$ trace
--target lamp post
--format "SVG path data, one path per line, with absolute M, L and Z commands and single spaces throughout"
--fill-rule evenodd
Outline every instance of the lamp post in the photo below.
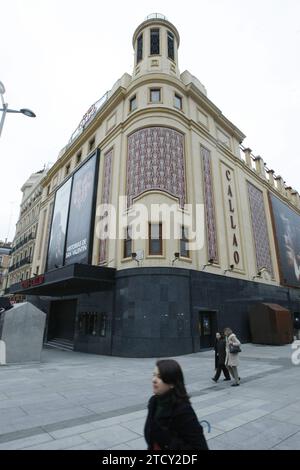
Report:
M 0 80 L 0 91 L 2 106 L 2 108 L 0 108 L 0 111 L 2 111 L 2 115 L 0 123 L 0 136 L 1 138 L 2 131 L 4 124 L 5 118 L 7 113 L 21 113 L 29 117 L 36 117 L 35 113 L 33 112 L 29 109 L 25 108 L 23 108 L 19 110 L 13 110 L 8 108 L 8 104 L 4 102 L 4 98 L 3 96 L 5 92 L 5 88 L 2 82 Z

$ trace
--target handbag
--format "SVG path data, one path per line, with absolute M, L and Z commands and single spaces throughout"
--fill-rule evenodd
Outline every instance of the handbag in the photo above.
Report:
M 241 349 L 239 345 L 229 344 L 229 352 L 232 354 L 236 354 L 242 351 L 241 350 Z

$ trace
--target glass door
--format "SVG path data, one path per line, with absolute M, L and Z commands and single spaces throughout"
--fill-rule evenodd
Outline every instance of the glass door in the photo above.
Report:
M 215 342 L 216 324 L 216 312 L 210 311 L 203 311 L 199 313 L 199 325 L 200 345 L 200 349 L 213 347 Z

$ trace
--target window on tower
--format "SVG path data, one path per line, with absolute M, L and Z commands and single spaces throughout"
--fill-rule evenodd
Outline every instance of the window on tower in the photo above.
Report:
M 143 56 L 143 34 L 140 34 L 137 39 L 137 63 L 138 63 L 142 60 Z
M 150 54 L 152 55 L 156 55 L 160 54 L 160 46 L 159 29 L 151 29 L 150 36 L 151 36 L 150 47 Z
M 169 32 L 168 33 L 168 58 L 174 60 L 174 37 L 173 33 Z
M 129 108 L 130 112 L 135 110 L 137 107 L 136 95 L 134 95 L 129 101 Z
M 161 100 L 161 90 L 160 88 L 156 88 L 154 89 L 150 89 L 150 102 L 153 103 L 159 103 Z

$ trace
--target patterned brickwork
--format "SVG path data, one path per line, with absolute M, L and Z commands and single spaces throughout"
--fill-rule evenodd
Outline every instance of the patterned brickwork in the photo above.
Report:
M 109 204 L 110 200 L 111 185 L 112 173 L 112 162 L 113 152 L 112 150 L 105 154 L 104 159 L 104 170 L 103 181 L 101 201 L 102 204 Z M 107 260 L 107 240 L 100 240 L 100 249 L 99 264 L 104 264 Z
M 250 204 L 250 209 L 252 224 L 252 229 L 255 243 L 257 270 L 259 270 L 263 267 L 267 268 L 271 276 L 274 277 L 273 267 L 271 257 L 268 233 L 267 228 L 266 217 L 263 197 L 263 193 L 253 185 L 248 182 L 248 192 Z
M 136 131 L 128 137 L 127 185 L 127 191 L 128 207 L 132 204 L 133 199 L 142 193 L 148 190 L 160 190 L 165 191 L 178 198 L 180 202 L 180 207 L 184 206 L 186 197 L 185 188 L 184 142 L 184 136 L 179 132 L 169 128 L 159 127 L 151 127 Z
M 206 218 L 207 243 L 208 253 L 208 259 L 213 259 L 216 263 L 218 260 L 217 240 L 216 231 L 215 210 L 214 205 L 213 190 L 212 177 L 211 162 L 211 158 L 210 151 L 204 147 L 201 146 L 201 152 L 203 173 L 204 189 L 205 212 Z

